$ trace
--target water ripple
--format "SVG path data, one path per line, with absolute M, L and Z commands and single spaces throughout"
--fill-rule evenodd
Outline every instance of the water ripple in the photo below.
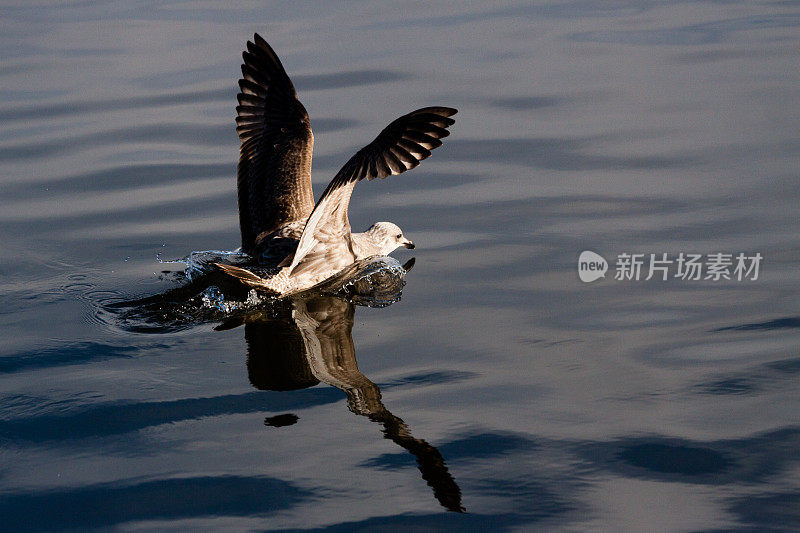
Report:
M 580 138 L 496 139 L 470 140 L 452 140 L 448 142 L 449 156 L 460 161 L 509 163 L 541 169 L 568 170 L 613 170 L 658 169 L 688 167 L 696 163 L 692 158 L 685 155 L 665 156 L 658 155 L 648 156 L 634 156 L 592 155 L 584 152 L 602 138 L 598 136 Z
M 785 317 L 783 318 L 769 320 L 764 322 L 744 324 L 735 326 L 729 326 L 711 330 L 719 332 L 724 331 L 764 331 L 784 329 L 791 329 L 800 328 L 800 317 Z
M 785 28 L 793 28 L 800 25 L 800 14 L 765 14 L 751 16 L 669 28 L 642 30 L 612 30 L 584 32 L 572 34 L 571 39 L 580 42 L 617 43 L 633 45 L 649 45 L 653 46 L 666 45 L 680 46 L 716 44 L 730 39 L 734 33 L 745 31 Z
M 268 477 L 227 475 L 223 476 L 200 476 L 156 479 L 143 481 L 137 480 L 27 492 L 6 492 L 0 502 L 0 513 L 3 517 L 4 527 L 14 531 L 33 530 L 59 531 L 66 526 L 70 529 L 108 528 L 114 525 L 137 521 L 168 520 L 218 516 L 268 516 L 293 507 L 313 497 L 314 493 L 283 480 Z
M 170 123 L 166 124 L 154 124 L 128 127 L 69 137 L 61 137 L 53 140 L 30 143 L 6 144 L 0 148 L 0 162 L 12 162 L 30 159 L 49 157 L 65 152 L 73 153 L 77 151 L 109 145 L 116 145 L 126 143 L 147 143 L 162 146 L 167 143 L 195 146 L 199 145 L 212 146 L 219 146 L 222 139 L 228 139 L 232 142 L 236 137 L 234 129 L 230 124 L 211 125 L 207 124 L 187 123 L 181 124 Z M 320 118 L 313 121 L 314 130 L 319 132 L 334 131 L 353 127 L 357 122 L 347 119 L 330 119 Z
M 85 364 L 94 361 L 115 358 L 131 358 L 141 351 L 142 347 L 124 346 L 117 346 L 93 342 L 83 342 L 72 344 L 68 344 L 53 348 L 0 356 L 0 373 L 12 373 L 32 369 L 37 369 L 67 365 Z M 158 349 L 155 345 L 149 348 Z
M 91 100 L 79 100 L 4 108 L 0 108 L 0 120 L 6 121 L 23 120 L 47 120 L 60 117 L 85 116 L 96 113 L 101 114 L 121 110 L 150 109 L 167 106 L 182 105 L 197 105 L 218 101 L 228 101 L 234 107 L 237 90 L 230 87 L 212 89 L 194 90 L 135 96 L 123 98 L 111 98 Z M 393 82 L 410 79 L 410 74 L 395 71 L 394 70 L 355 70 L 326 74 L 294 75 L 294 82 L 300 91 L 326 90 Z M 330 124 L 324 121 L 314 120 L 314 129 L 333 131 Z M 8 67 L 0 71 L 0 76 L 26 70 L 23 64 L 14 69 Z
M 135 402 L 123 401 L 100 403 L 75 407 L 67 413 L 45 413 L 0 420 L 0 443 L 22 445 L 26 443 L 55 443 L 73 439 L 102 438 L 140 431 L 145 428 L 206 417 L 244 413 L 297 411 L 320 405 L 341 401 L 341 395 L 338 390 L 331 388 L 315 388 L 301 391 L 292 396 L 260 391 L 203 398 L 190 398 L 175 400 Z M 103 446 L 102 439 L 92 445 Z M 138 444 L 130 444 L 135 448 Z

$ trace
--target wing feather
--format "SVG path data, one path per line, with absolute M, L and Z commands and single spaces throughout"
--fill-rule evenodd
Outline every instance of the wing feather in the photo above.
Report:
M 241 141 L 237 180 L 242 250 L 253 254 L 257 237 L 263 233 L 272 231 L 289 222 L 305 219 L 312 211 L 314 203 L 310 177 L 313 137 L 307 112 L 298 99 L 293 85 L 275 52 L 257 33 L 243 53 L 242 78 L 239 83 L 236 129 Z
M 357 152 L 342 168 L 332 180 L 311 213 L 289 268 L 289 275 L 311 250 L 320 242 L 327 242 L 333 251 L 338 247 L 349 249 L 350 228 L 347 214 L 350 197 L 355 184 L 362 179 L 382 178 L 404 172 L 419 165 L 420 161 L 430 156 L 430 151 L 443 143 L 440 139 L 449 135 L 447 128 L 455 122 L 451 116 L 457 113 L 456 109 L 444 107 L 427 107 L 412 112 L 397 119 L 390 124 L 369 144 Z

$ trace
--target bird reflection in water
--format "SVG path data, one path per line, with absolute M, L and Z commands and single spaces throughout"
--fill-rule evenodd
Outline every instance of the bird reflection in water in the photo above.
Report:
M 277 317 L 274 312 L 254 312 L 233 323 L 225 323 L 218 329 L 227 329 L 243 323 L 247 349 L 247 365 L 250 382 L 258 389 L 280 391 L 296 390 L 314 386 L 321 382 L 338 388 L 346 394 L 348 409 L 356 415 L 364 416 L 382 426 L 384 436 L 415 456 L 421 474 L 442 506 L 451 511 L 463 512 L 460 488 L 450 473 L 440 452 L 425 440 L 414 437 L 405 422 L 388 410 L 383 403 L 379 387 L 359 371 L 352 336 L 355 308 L 352 302 L 333 296 L 316 296 L 289 300 Z M 265 419 L 265 425 L 282 426 L 295 423 L 298 418 L 290 413 Z
M 442 506 L 450 511 L 463 512 L 460 488 L 450 473 L 439 450 L 424 440 L 414 437 L 404 421 L 389 411 L 383 403 L 379 387 L 359 371 L 352 336 L 356 305 L 383 307 L 399 300 L 404 283 L 403 276 L 414 266 L 413 258 L 402 266 L 391 257 L 375 257 L 354 263 L 337 275 L 310 290 L 280 299 L 269 299 L 253 308 L 221 312 L 225 320 L 214 329 L 221 331 L 243 326 L 247 349 L 247 368 L 251 384 L 259 390 L 287 391 L 308 388 L 324 382 L 345 392 L 349 411 L 381 425 L 384 436 L 415 456 L 420 472 Z M 210 320 L 219 321 L 221 310 L 204 304 L 200 295 L 218 287 L 226 294 L 242 293 L 243 285 L 213 269 L 188 279 L 186 283 L 162 293 L 137 300 L 118 302 L 106 306 L 125 329 L 152 333 L 172 331 Z M 299 420 L 295 414 L 288 413 L 266 418 L 264 425 L 272 427 L 290 426 Z

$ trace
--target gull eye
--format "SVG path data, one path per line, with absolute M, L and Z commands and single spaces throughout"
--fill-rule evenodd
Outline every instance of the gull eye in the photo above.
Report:
M 402 238 L 402 234 L 398 234 L 396 237 L 397 239 L 401 239 Z

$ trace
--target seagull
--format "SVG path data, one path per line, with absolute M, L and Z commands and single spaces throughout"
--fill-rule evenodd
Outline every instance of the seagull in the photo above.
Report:
M 376 255 L 387 255 L 399 247 L 414 248 L 413 242 L 405 237 L 401 229 L 391 222 L 377 222 L 362 233 L 352 233 L 348 218 L 349 201 L 356 183 L 364 179 L 370 180 L 400 174 L 417 166 L 442 144 L 441 139 L 447 136 L 457 110 L 449 107 L 427 107 L 415 110 L 394 120 L 371 142 L 350 158 L 332 180 L 315 205 L 310 174 L 314 139 L 307 111 L 298 99 L 294 86 L 273 49 L 260 35 L 256 34 L 243 53 L 242 76 L 239 83 L 236 129 L 241 142 L 237 178 L 239 215 L 243 252 L 257 258 L 259 263 L 276 267 L 265 277 L 242 267 L 216 263 L 220 269 L 260 292 L 283 296 L 305 290 L 324 281 L 357 261 Z

